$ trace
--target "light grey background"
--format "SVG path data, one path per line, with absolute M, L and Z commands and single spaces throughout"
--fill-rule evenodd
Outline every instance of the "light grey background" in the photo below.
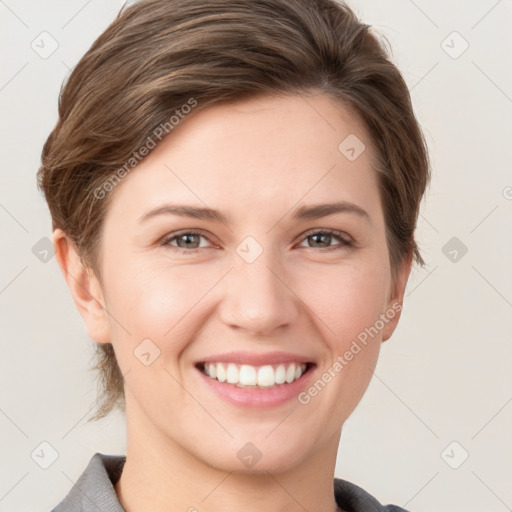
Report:
M 428 267 L 414 270 L 408 285 L 401 322 L 392 339 L 384 344 L 375 375 L 364 398 L 344 427 L 335 474 L 360 485 L 386 503 L 394 503 L 413 511 L 496 512 L 512 510 L 512 354 L 511 334 L 512 292 L 512 170 L 512 69 L 512 2 L 508 0 L 455 1 L 399 0 L 352 0 L 348 2 L 365 21 L 387 37 L 393 48 L 393 57 L 412 91 L 413 102 L 430 147 L 434 178 L 423 207 L 417 236 Z M 2 236 L 0 244 L 1 383 L 0 392 L 0 511 L 48 512 L 69 490 L 96 451 L 123 454 L 125 447 L 124 417 L 118 412 L 97 423 L 85 424 L 96 396 L 91 343 L 51 252 L 44 263 L 44 237 L 51 237 L 50 216 L 35 181 L 42 145 L 56 121 L 59 87 L 69 70 L 114 17 L 124 2 L 92 0 L 0 0 L 0 81 L 1 129 L 0 218 Z M 41 468 L 34 453 L 41 453 L 41 442 L 48 442 L 60 455 L 48 469 Z M 455 236 L 457 246 L 445 245 Z M 48 56 L 53 44 L 59 47 Z M 468 249 L 462 256 L 461 243 Z

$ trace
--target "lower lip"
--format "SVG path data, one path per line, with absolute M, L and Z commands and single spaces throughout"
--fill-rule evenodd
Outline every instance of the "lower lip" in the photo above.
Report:
M 313 365 L 298 379 L 291 383 L 287 383 L 271 388 L 265 389 L 243 388 L 226 382 L 222 383 L 217 380 L 206 375 L 199 369 L 196 368 L 203 380 L 209 387 L 213 391 L 219 396 L 229 402 L 239 406 L 269 408 L 281 405 L 298 396 L 300 392 L 306 388 L 316 367 Z

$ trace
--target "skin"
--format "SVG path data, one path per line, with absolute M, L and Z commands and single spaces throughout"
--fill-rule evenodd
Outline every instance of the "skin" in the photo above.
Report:
M 190 115 L 118 184 L 105 219 L 100 261 L 102 282 L 80 265 L 76 250 L 60 229 L 53 232 L 57 258 L 90 337 L 100 343 L 112 342 L 125 380 L 127 435 L 127 461 L 115 490 L 126 512 L 187 510 L 210 511 L 326 512 L 339 510 L 334 500 L 332 486 L 342 426 L 366 391 L 383 341 L 389 338 L 398 323 L 400 312 L 306 405 L 294 400 L 266 410 L 233 405 L 222 400 L 203 383 L 194 363 L 209 355 L 234 350 L 261 352 L 282 350 L 312 356 L 317 378 L 348 350 L 353 340 L 397 303 L 401 304 L 411 265 L 410 256 L 392 282 L 382 209 L 377 186 L 377 176 L 372 167 L 373 145 L 359 117 L 323 93 L 307 96 L 261 97 L 229 104 L 215 105 Z M 139 217 L 163 203 L 178 203 L 219 209 L 231 218 L 229 224 L 163 214 L 139 224 Z M 307 220 L 293 220 L 292 212 L 300 206 L 347 200 L 367 211 L 370 221 L 348 212 Z M 349 134 L 355 134 L 367 147 L 355 161 L 349 161 L 337 148 Z M 261 255 L 250 264 L 238 255 L 235 248 L 249 235 L 264 249 Z M 147 367 L 132 352 L 147 337 L 160 349 L 160 356 Z M 250 469 L 237 458 L 237 451 L 250 440 L 261 452 L 262 458 Z M 187 229 L 199 229 L 206 238 L 193 236 L 189 246 L 176 239 L 164 246 L 157 243 L 166 236 Z M 337 237 L 303 235 L 310 229 L 338 229 L 357 243 L 346 247 Z

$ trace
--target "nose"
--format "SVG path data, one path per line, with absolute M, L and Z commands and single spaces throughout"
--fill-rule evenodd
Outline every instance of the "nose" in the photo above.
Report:
M 222 301 L 219 306 L 221 318 L 225 324 L 234 329 L 254 335 L 270 336 L 275 330 L 292 325 L 300 315 L 300 300 L 294 292 L 293 287 L 288 274 L 273 256 L 270 251 L 264 251 L 253 263 L 248 263 L 237 255 L 234 261 L 234 267 L 227 276 Z

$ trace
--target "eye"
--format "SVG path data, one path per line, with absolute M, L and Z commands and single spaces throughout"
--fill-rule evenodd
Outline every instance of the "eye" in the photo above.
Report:
M 319 248 L 327 250 L 337 250 L 353 246 L 354 242 L 344 233 L 336 230 L 320 230 L 312 230 L 306 233 L 304 240 L 314 239 L 313 245 L 309 245 L 309 248 Z M 163 238 L 158 244 L 162 246 L 170 246 L 182 252 L 191 253 L 195 253 L 201 248 L 209 247 L 201 244 L 200 238 L 209 241 L 209 239 L 199 231 L 189 230 L 171 234 Z M 337 239 L 341 243 L 337 246 L 330 243 L 333 239 Z
M 195 231 L 185 231 L 180 233 L 175 233 L 161 240 L 160 245 L 168 245 L 184 251 L 182 252 L 196 252 L 197 249 L 204 247 L 200 245 L 200 238 L 203 238 L 205 240 L 209 240 L 202 233 Z M 174 242 L 176 239 L 176 245 L 170 242 Z
M 346 247 L 350 247 L 354 245 L 353 241 L 347 235 L 342 232 L 334 230 L 313 230 L 305 233 L 305 241 L 309 239 L 315 239 L 313 247 L 310 244 L 309 248 L 318 248 L 318 247 L 330 250 L 342 249 Z M 341 242 L 341 246 L 335 246 L 329 245 L 333 238 L 337 239 Z

